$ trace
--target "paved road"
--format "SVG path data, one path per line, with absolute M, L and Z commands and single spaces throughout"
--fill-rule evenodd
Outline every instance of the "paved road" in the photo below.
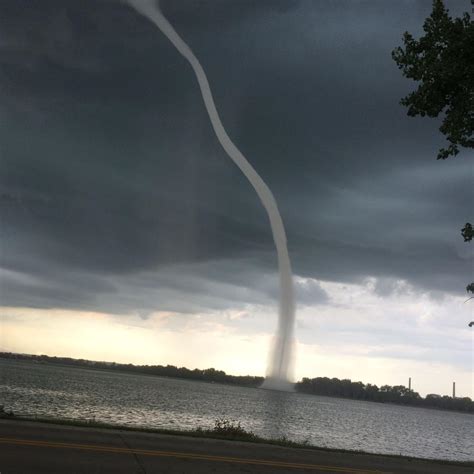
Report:
M 301 473 L 378 474 L 386 473 L 472 474 L 474 468 L 420 461 L 412 461 L 373 455 L 351 454 L 305 449 L 293 449 L 268 445 L 132 432 L 127 431 L 72 427 L 22 421 L 0 420 L 0 474 L 54 474 L 58 473 L 77 474 L 119 474 L 184 473 L 188 474 L 227 473 Z

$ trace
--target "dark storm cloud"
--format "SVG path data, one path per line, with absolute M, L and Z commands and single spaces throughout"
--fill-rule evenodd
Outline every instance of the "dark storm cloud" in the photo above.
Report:
M 209 124 L 192 71 L 159 31 L 125 5 L 117 2 L 61 1 L 26 2 L 9 0 L 0 3 L 0 127 L 2 244 L 2 304 L 23 306 L 85 308 L 115 311 L 164 309 L 188 311 L 275 300 L 277 284 L 266 276 L 277 267 L 267 218 L 253 190 L 220 148 Z M 302 276 L 340 281 L 358 281 L 370 276 L 380 277 L 379 293 L 396 291 L 383 282 L 403 279 L 426 290 L 462 291 L 471 276 L 469 262 L 458 232 L 469 216 L 472 172 L 464 155 L 443 164 L 433 159 L 441 143 L 436 121 L 409 119 L 397 102 L 411 87 L 392 63 L 389 52 L 399 43 L 403 30 L 417 31 L 430 10 L 431 2 L 377 2 L 197 1 L 164 2 L 162 8 L 197 53 L 208 73 L 223 120 L 234 140 L 274 191 L 286 224 L 295 271 Z M 298 299 L 302 305 L 328 301 L 324 291 L 299 285 Z
M 21 301 L 21 306 L 39 308 L 61 307 L 71 309 L 91 309 L 118 314 L 132 311 L 145 319 L 152 313 L 157 310 L 185 313 L 212 310 L 224 310 L 228 308 L 244 308 L 250 305 L 265 305 L 275 306 L 278 298 L 278 278 L 275 274 L 262 272 L 257 262 L 250 259 L 240 260 L 215 260 L 189 265 L 162 265 L 158 271 L 142 271 L 138 273 L 116 274 L 110 277 L 76 269 L 67 271 L 60 266 L 52 265 L 46 268 L 39 266 L 36 272 L 31 271 L 32 266 L 28 267 L 29 275 L 20 271 L 2 270 L 1 277 L 5 283 L 2 287 L 2 303 L 6 306 L 17 306 Z M 297 280 L 295 286 L 298 304 L 303 306 L 325 304 L 330 298 L 317 282 Z
M 267 16 L 273 13 L 278 14 L 285 13 L 298 7 L 302 0 L 221 0 L 217 2 L 213 0 L 162 0 L 160 4 L 163 11 L 166 16 L 174 21 L 189 27 L 194 27 L 209 26 L 215 29 L 221 27 L 227 27 L 232 24 L 238 23 L 248 18 L 253 19 L 258 16 Z

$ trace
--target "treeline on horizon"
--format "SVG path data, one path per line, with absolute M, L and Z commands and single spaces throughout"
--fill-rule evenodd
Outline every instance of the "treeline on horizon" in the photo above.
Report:
M 259 387 L 263 382 L 265 378 L 256 376 L 240 376 L 228 375 L 223 371 L 212 368 L 203 370 L 197 369 L 192 370 L 184 367 L 178 367 L 170 365 L 165 366 L 159 365 L 139 365 L 118 363 L 114 362 L 92 361 L 84 359 L 77 359 L 66 357 L 62 357 L 42 355 L 35 355 L 0 352 L 0 358 L 23 360 L 51 363 L 86 368 L 113 370 L 131 372 L 149 375 L 188 379 L 202 381 L 229 384 L 250 387 Z
M 429 394 L 423 399 L 418 393 L 403 386 L 394 386 L 384 385 L 379 388 L 375 385 L 343 379 L 323 377 L 311 378 L 304 378 L 294 386 L 297 392 L 315 395 L 335 397 L 385 403 L 393 403 L 414 406 L 452 410 L 474 413 L 474 403 L 469 397 L 455 398 L 433 394 Z M 0 358 L 18 360 L 24 360 L 86 368 L 113 370 L 160 376 L 236 385 L 248 387 L 259 387 L 264 381 L 264 377 L 252 376 L 236 376 L 227 374 L 223 371 L 212 368 L 203 370 L 197 369 L 188 369 L 184 367 L 153 365 L 139 365 L 87 360 L 43 355 L 18 354 L 9 352 L 0 352 Z
M 474 412 L 474 402 L 468 397 L 457 397 L 441 396 L 437 394 L 429 394 L 424 398 L 419 395 L 420 394 L 402 385 L 396 386 L 383 385 L 379 388 L 377 385 L 367 384 L 360 382 L 353 382 L 347 378 L 342 380 L 335 378 L 320 377 L 312 379 L 303 378 L 301 382 L 297 382 L 295 387 L 298 392 L 325 396 L 329 396 L 376 402 L 401 404 L 405 405 L 444 409 L 468 412 Z

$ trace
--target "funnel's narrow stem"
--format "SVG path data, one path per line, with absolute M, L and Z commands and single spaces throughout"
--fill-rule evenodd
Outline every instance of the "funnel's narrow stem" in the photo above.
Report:
M 129 4 L 156 25 L 171 42 L 179 52 L 190 64 L 196 76 L 207 112 L 216 135 L 220 143 L 226 152 L 250 182 L 261 201 L 268 215 L 277 252 L 280 278 L 280 305 L 279 310 L 278 333 L 271 357 L 271 363 L 267 374 L 268 378 L 288 382 L 290 377 L 292 343 L 295 313 L 291 265 L 288 253 L 285 230 L 275 199 L 269 188 L 231 140 L 227 134 L 218 115 L 206 75 L 201 65 L 189 47 L 181 38 L 163 15 L 158 5 L 152 0 L 128 0 Z

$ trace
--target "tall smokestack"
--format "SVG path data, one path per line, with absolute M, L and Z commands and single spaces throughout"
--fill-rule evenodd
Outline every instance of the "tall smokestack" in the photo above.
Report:
M 409 377 L 409 383 L 408 386 L 409 384 L 408 388 L 410 392 L 411 390 L 411 377 Z
M 455 390 L 455 382 L 453 382 L 452 396 L 454 400 L 455 397 L 456 399 Z

